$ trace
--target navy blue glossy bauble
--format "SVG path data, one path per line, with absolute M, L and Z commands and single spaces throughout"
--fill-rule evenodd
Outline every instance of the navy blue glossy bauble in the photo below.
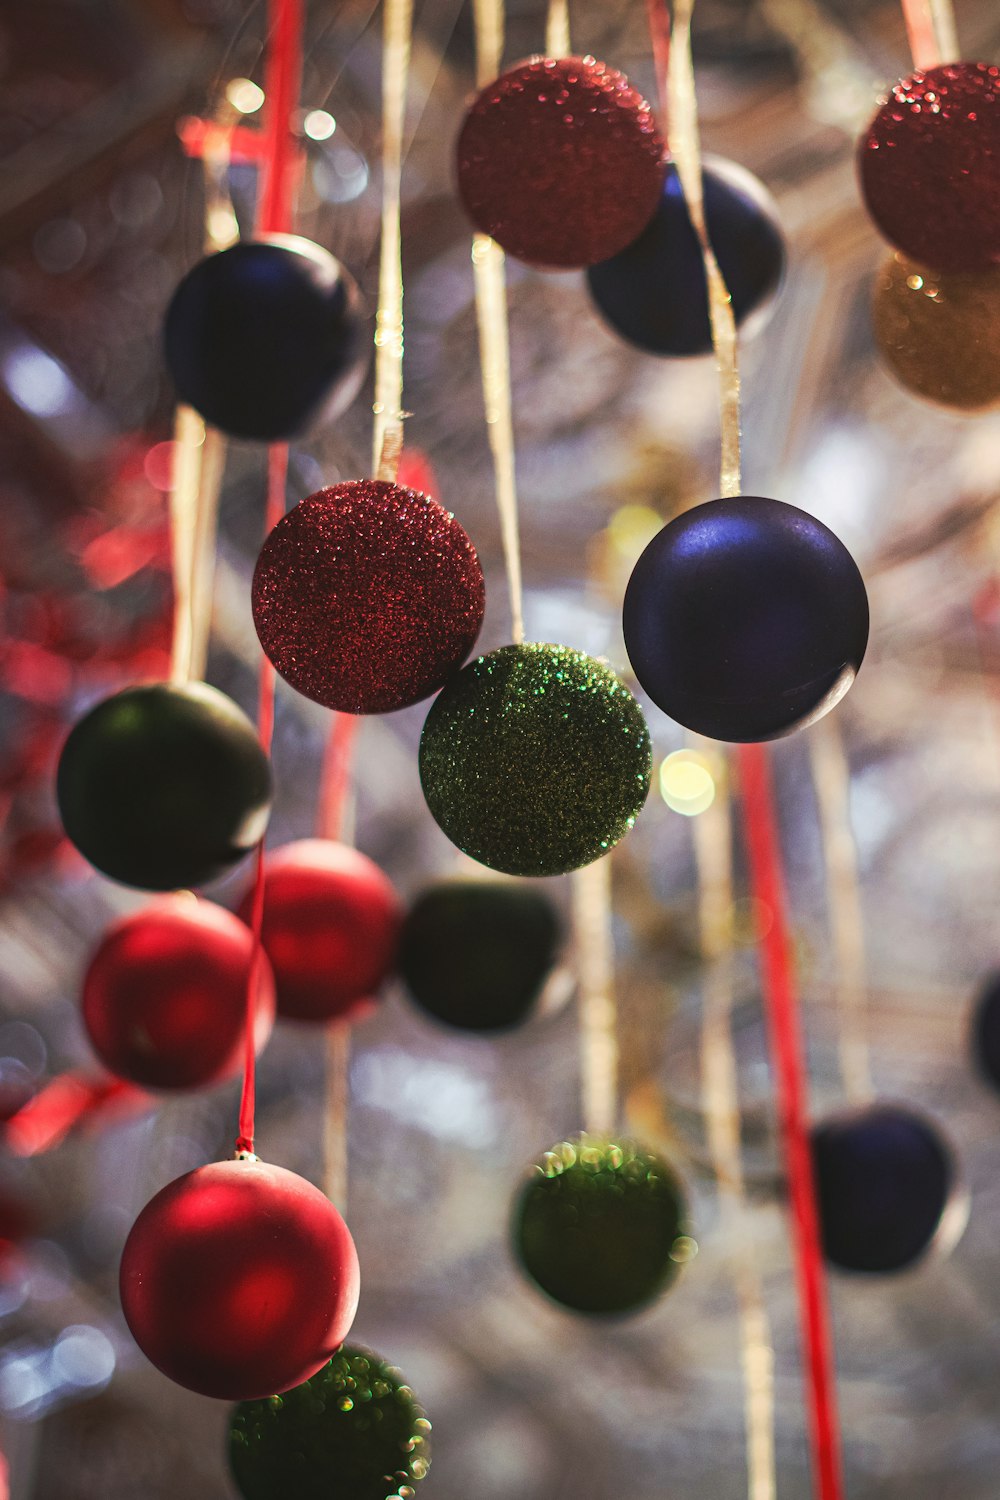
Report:
M 848 550 L 825 525 L 795 507 L 768 498 L 743 496 L 709 502 L 676 517 L 653 538 L 635 566 L 625 594 L 623 620 L 626 649 L 639 682 L 652 701 L 678 723 L 703 735 L 725 741 L 748 742 L 777 738 L 818 719 L 845 695 L 859 669 L 868 641 L 869 611 L 863 579 Z
M 980 1071 L 993 1086 L 1000 1089 L 1000 973 L 993 973 L 985 983 L 980 993 L 973 1019 L 972 1040 L 974 1055 Z
M 368 365 L 370 352 L 360 294 L 352 277 L 328 251 L 298 236 L 275 235 L 239 244 L 200 261 L 181 281 L 167 310 L 164 333 L 166 360 L 181 399 L 197 410 L 207 422 L 234 437 L 270 442 L 291 438 L 344 410 L 357 394 Z
M 661 356 L 694 356 L 712 352 L 706 281 L 701 249 L 691 224 L 676 167 L 670 165 L 656 214 L 642 234 L 622 252 L 587 270 L 588 286 L 598 310 L 615 333 L 643 350 Z M 704 205 L 709 238 L 728 289 L 737 326 L 771 305 L 784 275 L 785 249 L 775 204 L 766 189 L 748 172 L 731 162 L 711 157 L 703 170 Z
M 878 1102 L 816 1125 L 811 1134 L 823 1250 L 828 1261 L 845 1270 L 884 1274 L 902 1270 L 917 1262 L 939 1238 L 945 1214 L 953 1195 L 955 1172 L 951 1152 L 934 1127 L 924 1117 L 905 1107 Z

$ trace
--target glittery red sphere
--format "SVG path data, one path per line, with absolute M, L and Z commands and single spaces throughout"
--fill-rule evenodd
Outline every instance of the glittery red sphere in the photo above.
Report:
M 896 85 L 859 144 L 859 162 L 862 190 L 872 219 L 886 238 L 907 255 L 936 271 L 982 271 L 1000 262 L 1000 67 L 984 63 L 955 63 L 916 73 Z
M 128 1326 L 144 1354 L 168 1377 L 199 1394 L 230 1400 L 257 1399 L 289 1389 L 314 1375 L 341 1345 L 353 1322 L 359 1294 L 359 1269 L 354 1243 L 340 1214 L 322 1193 L 295 1173 L 253 1159 L 213 1163 L 174 1180 L 147 1204 L 133 1226 L 123 1252 L 120 1274 L 121 1303 Z
M 174 1090 L 202 1087 L 235 1073 L 242 1063 L 252 938 L 243 922 L 219 906 L 187 896 L 166 897 L 118 922 L 106 933 L 90 963 L 83 983 L 82 1006 L 85 1027 L 98 1057 L 113 1073 L 145 1088 Z M 274 983 L 266 957 L 261 964 L 256 1006 L 255 1037 L 258 1050 L 266 1043 L 273 1025 L 275 1009 Z
M 377 480 L 358 480 L 327 487 L 304 500 L 279 522 L 264 543 L 253 578 L 252 601 L 254 620 L 263 649 L 281 676 L 303 695 L 337 711 L 378 714 L 404 707 L 436 692 L 464 662 L 477 638 L 486 604 L 483 577 L 476 551 L 461 525 L 435 501 L 415 491 Z
M 262 941 L 275 973 L 278 1013 L 284 1018 L 317 1022 L 355 1018 L 366 1009 L 393 967 L 402 917 L 401 902 L 386 874 L 371 860 L 354 848 L 329 840 L 301 840 L 277 850 L 266 861 Z M 247 895 L 240 913 L 249 921 L 252 894 Z
M 658 208 L 665 172 L 665 148 L 649 106 L 620 73 L 590 58 L 535 59 L 504 74 L 480 93 L 466 116 L 457 147 L 457 180 L 461 201 L 477 229 L 493 237 L 509 254 L 542 267 L 571 268 L 593 265 L 620 252 L 644 230 Z

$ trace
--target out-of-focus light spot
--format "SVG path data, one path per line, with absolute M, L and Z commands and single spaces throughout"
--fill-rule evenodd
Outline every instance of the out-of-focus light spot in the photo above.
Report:
M 264 91 L 254 82 L 246 78 L 237 78 L 230 81 L 226 90 L 226 99 L 240 114 L 247 115 L 257 112 L 263 104 L 265 98 Z
M 112 187 L 109 196 L 109 206 L 116 221 L 128 229 L 138 229 L 153 220 L 163 207 L 164 200 L 162 190 L 156 178 L 148 172 L 136 172 L 118 179 Z
M 320 198 L 329 203 L 344 203 L 354 200 L 364 192 L 369 183 L 369 170 L 364 157 L 350 145 L 343 143 L 325 152 L 314 162 L 312 170 L 313 185 Z
M 770 907 L 753 897 L 749 897 L 736 901 L 730 909 L 728 922 L 731 940 L 737 945 L 752 946 L 768 935 L 773 925 L 773 913 Z
M 670 1253 L 670 1259 L 681 1265 L 687 1264 L 697 1256 L 699 1249 L 698 1243 L 690 1236 L 682 1235 L 677 1238 Z
M 397 1048 L 384 1048 L 362 1054 L 352 1069 L 352 1085 L 356 1096 L 369 1106 L 389 1112 L 407 1123 L 441 1139 L 486 1149 L 496 1142 L 499 1132 L 486 1081 L 456 1066 L 415 1057 Z
M 84 229 L 78 221 L 68 218 L 57 218 L 43 225 L 36 231 L 32 242 L 35 258 L 42 270 L 52 275 L 64 274 L 77 266 L 86 251 L 87 239 Z
M 36 417 L 54 417 L 69 411 L 76 405 L 77 391 L 66 371 L 58 361 L 37 346 L 22 345 L 8 352 L 3 362 L 2 372 L 4 381 L 12 398 L 23 410 Z
M 316 109 L 307 113 L 303 122 L 304 133 L 311 139 L 317 141 L 325 141 L 333 135 L 336 129 L 336 121 L 326 110 Z
M 64 1330 L 55 1344 L 52 1357 L 53 1373 L 73 1386 L 82 1389 L 92 1389 L 106 1385 L 114 1372 L 116 1361 L 113 1347 L 107 1337 L 98 1329 L 88 1325 L 75 1325 Z
M 635 561 L 655 535 L 661 530 L 664 524 L 662 517 L 652 507 L 630 504 L 622 507 L 612 516 L 607 528 L 608 535 L 615 550 L 630 563 Z
M 25 1353 L 7 1360 L 0 1371 L 0 1404 L 7 1412 L 16 1413 L 35 1408 L 47 1393 L 48 1387 L 40 1368 L 41 1360 L 38 1352 Z
M 208 215 L 207 228 L 212 244 L 219 249 L 228 248 L 239 239 L 239 225 L 235 213 L 227 206 L 213 206 Z
M 660 766 L 659 781 L 661 794 L 668 807 L 685 816 L 694 816 L 705 811 L 715 801 L 716 783 L 710 763 L 705 756 L 690 750 L 680 750 L 667 756 Z
M 171 489 L 175 444 L 170 439 L 155 444 L 148 449 L 143 459 L 143 471 L 148 482 L 156 490 L 167 492 Z
M 919 290 L 924 286 L 923 277 L 917 274 L 913 274 L 907 278 L 907 286 L 913 291 Z

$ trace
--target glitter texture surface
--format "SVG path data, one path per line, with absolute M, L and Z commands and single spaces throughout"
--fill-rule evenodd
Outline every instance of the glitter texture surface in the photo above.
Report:
M 878 276 L 873 295 L 873 320 L 876 344 L 890 371 L 908 391 L 939 404 L 970 411 L 1000 404 L 1000 268 L 986 273 L 933 273 L 897 254 L 888 259 Z
M 922 264 L 940 271 L 984 271 L 1000 261 L 1000 67 L 984 63 L 956 63 L 917 73 L 897 84 L 860 142 L 859 163 L 862 191 L 874 223 L 893 245 Z
M 457 146 L 457 176 L 460 199 L 477 229 L 493 237 L 511 255 L 544 268 L 586 267 L 616 254 L 640 234 L 656 211 L 664 177 L 664 146 L 649 106 L 620 73 L 591 58 L 535 59 L 507 72 L 481 92 L 469 110 Z
M 402 708 L 436 692 L 461 665 L 474 644 L 482 622 L 485 600 L 483 576 L 475 549 L 461 525 L 435 501 L 422 494 L 383 481 L 359 479 L 324 489 L 305 499 L 278 523 L 263 545 L 252 586 L 253 617 L 262 646 L 280 675 L 301 694 L 330 708 L 349 713 L 380 713 Z
M 428 715 L 420 746 L 420 774 L 429 809 L 442 829 L 460 849 L 487 866 L 513 875 L 555 875 L 582 867 L 603 855 L 629 831 L 645 801 L 652 759 L 648 731 L 639 704 L 617 676 L 597 660 L 564 646 L 533 643 L 501 648 L 475 660 L 442 692 Z

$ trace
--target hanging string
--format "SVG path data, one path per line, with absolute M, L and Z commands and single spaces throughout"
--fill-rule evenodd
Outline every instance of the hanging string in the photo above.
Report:
M 951 0 L 902 0 L 902 7 L 914 69 L 918 71 L 926 71 L 941 64 L 958 60 L 959 55 L 955 17 Z
M 195 580 L 201 477 L 201 452 L 206 436 L 205 423 L 191 407 L 181 404 L 176 408 L 171 455 L 170 521 L 174 602 L 170 681 L 177 686 L 190 682 L 194 676 L 195 634 Z
M 611 856 L 607 855 L 575 873 L 572 878 L 573 916 L 577 967 L 580 1032 L 582 1116 L 585 1132 L 597 1135 L 609 1135 L 616 1129 L 618 1110 L 618 1073 L 619 1055 L 614 980 L 611 887 Z
M 549 0 L 547 15 L 545 48 L 547 58 L 563 58 L 570 55 L 571 49 L 569 10 L 568 0 Z
M 395 482 L 403 443 L 403 286 L 401 256 L 401 185 L 405 118 L 412 24 L 412 0 L 385 0 L 383 21 L 382 110 L 382 161 L 383 183 L 379 288 L 375 338 L 375 388 L 372 468 L 378 479 Z

